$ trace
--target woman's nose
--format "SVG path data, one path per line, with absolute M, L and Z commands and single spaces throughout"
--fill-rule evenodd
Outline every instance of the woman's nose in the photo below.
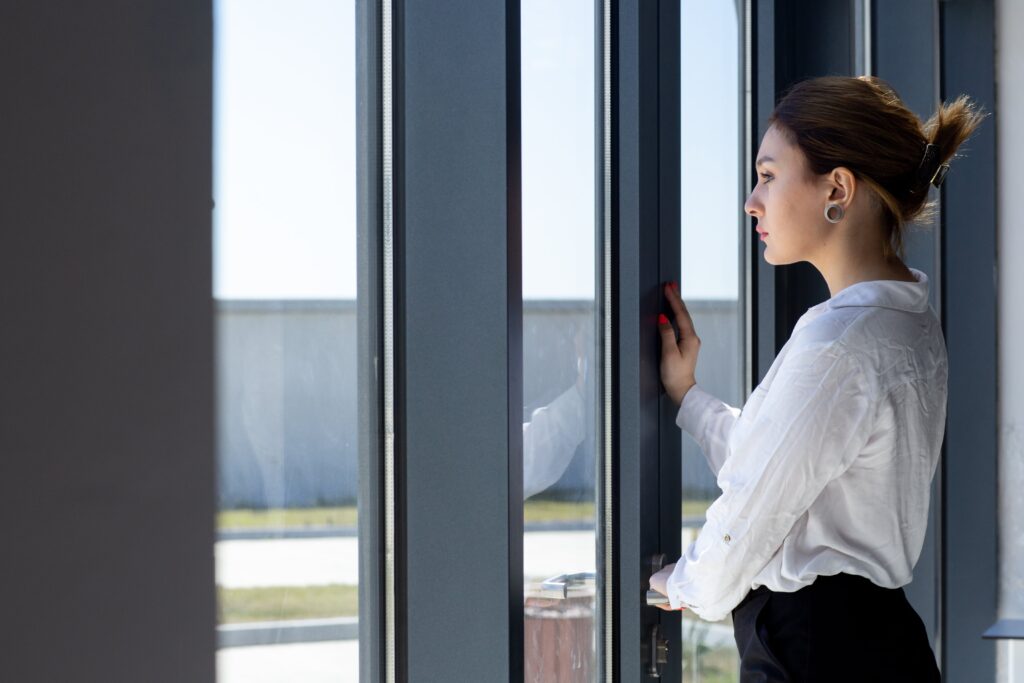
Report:
M 744 211 L 749 215 L 755 217 L 760 217 L 763 212 L 761 208 L 760 203 L 755 200 L 755 192 L 752 191 L 746 200 L 744 206 Z

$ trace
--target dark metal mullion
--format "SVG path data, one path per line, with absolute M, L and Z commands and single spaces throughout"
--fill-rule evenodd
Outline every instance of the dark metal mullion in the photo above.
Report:
M 595 124 L 595 232 L 594 269 L 596 282 L 594 331 L 601 367 L 599 400 L 595 410 L 595 424 L 599 425 L 599 487 L 596 492 L 599 526 L 597 550 L 599 596 L 596 602 L 598 657 L 598 681 L 612 683 L 616 680 L 619 631 L 616 625 L 616 615 L 620 613 L 617 578 L 618 546 L 618 500 L 614 488 L 617 481 L 614 434 L 615 417 L 615 320 L 613 250 L 612 202 L 615 196 L 613 185 L 613 77 L 614 21 L 613 0 L 594 0 L 594 45 L 599 47 L 594 50 Z
M 736 189 L 740 237 L 738 241 L 738 257 L 740 265 L 740 290 L 741 349 L 743 366 L 742 383 L 742 396 L 749 396 L 756 384 L 755 308 L 754 296 L 757 273 L 754 269 L 755 256 L 760 260 L 752 219 L 743 209 L 749 189 L 753 184 L 754 162 L 756 155 L 755 141 L 756 122 L 754 115 L 756 108 L 754 77 L 753 67 L 756 62 L 753 23 L 753 0 L 739 0 L 740 32 L 737 81 L 741 84 L 741 105 L 737 167 L 740 171 L 740 183 Z
M 360 676 L 367 683 L 383 683 L 384 610 L 382 529 L 383 511 L 382 461 L 383 443 L 382 388 L 383 378 L 382 365 L 368 360 L 383 357 L 382 329 L 381 158 L 381 82 L 380 22 L 381 4 L 376 0 L 358 0 L 356 9 L 357 169 L 357 328 L 357 379 L 359 402 L 359 480 L 358 513 L 360 555 L 359 564 L 359 642 Z
M 385 586 L 391 604 L 388 609 L 385 638 L 386 672 L 388 676 L 384 683 L 409 682 L 409 621 L 408 577 L 407 494 L 407 413 L 405 409 L 407 354 L 405 318 L 406 260 L 405 238 L 406 216 L 405 196 L 406 192 L 405 133 L 406 128 L 405 83 L 405 3 L 400 0 L 380 0 L 388 4 L 391 23 L 389 44 L 391 56 L 388 62 L 391 68 L 390 106 L 392 143 L 391 163 L 393 279 L 391 284 L 394 332 L 393 348 L 394 380 L 393 418 L 394 424 L 391 499 L 392 544 L 389 550 L 393 572 L 391 583 Z
M 507 220 L 506 224 L 507 370 L 506 395 L 508 426 L 507 490 L 508 500 L 507 558 L 508 572 L 507 602 L 508 610 L 509 682 L 516 683 L 524 679 L 525 664 L 524 629 L 524 531 L 523 394 L 524 388 L 523 365 L 522 250 L 521 83 L 521 6 L 519 0 L 506 0 L 506 206 Z
M 751 119 L 749 126 L 753 134 L 748 150 L 751 159 L 755 158 L 762 138 L 767 130 L 767 119 L 775 105 L 775 0 L 757 0 L 753 6 L 751 16 L 753 24 L 750 28 L 751 42 Z M 764 260 L 762 246 L 748 219 L 747 239 L 751 242 L 752 261 L 750 274 L 751 320 L 750 338 L 752 359 L 752 386 L 760 382 L 773 362 L 778 348 L 775 342 L 777 325 L 776 306 L 776 268 Z M 755 173 L 746 179 L 752 185 L 757 181 Z
M 401 626 L 399 680 L 436 681 L 479 679 L 506 681 L 522 680 L 522 370 L 519 197 L 518 2 L 423 3 L 396 1 L 395 151 L 396 163 L 396 310 L 399 471 L 399 622 Z
M 613 88 L 612 217 L 615 359 L 614 430 L 617 471 L 617 572 L 615 577 L 618 599 L 615 615 L 617 638 L 617 681 L 645 680 L 648 663 L 645 645 L 651 628 L 660 621 L 660 611 L 646 607 L 642 600 L 648 584 L 650 556 L 660 551 L 659 522 L 659 419 L 662 410 L 656 318 L 663 304 L 659 283 L 662 273 L 659 257 L 659 104 L 658 3 L 622 0 L 613 6 Z
M 871 30 L 874 34 L 872 56 L 876 74 L 894 87 L 908 107 L 925 120 L 933 113 L 938 96 L 937 67 L 937 30 L 938 8 L 936 0 L 908 0 L 898 3 L 878 3 L 874 8 Z M 925 623 L 932 643 L 937 645 L 941 633 L 938 578 L 940 574 L 940 558 L 937 541 L 940 535 L 941 511 L 941 469 L 933 482 L 929 525 L 912 582 L 905 587 L 908 598 Z M 931 280 L 931 304 L 938 313 L 941 309 L 940 230 L 936 222 L 926 231 L 913 230 L 905 234 L 906 262 L 928 273 Z
M 943 678 L 949 682 L 995 680 L 995 643 L 981 638 L 981 633 L 996 620 L 998 593 L 997 531 L 998 527 L 997 445 L 996 252 L 996 178 L 995 121 L 990 116 L 961 150 L 942 189 L 943 321 L 950 363 L 945 452 L 941 462 L 943 491 L 942 647 L 941 654 Z M 964 92 L 990 112 L 995 112 L 994 13 L 992 0 L 967 0 L 940 3 L 941 67 L 941 98 L 952 99 Z
M 657 141 L 656 145 L 658 170 L 658 219 L 656 223 L 659 267 L 657 281 L 652 281 L 649 276 L 641 281 L 641 293 L 653 291 L 657 308 L 646 316 L 651 318 L 660 310 L 667 310 L 660 284 L 670 279 L 679 281 L 681 276 L 681 69 L 680 61 L 681 13 L 679 2 L 663 0 L 658 3 L 657 69 L 656 95 L 658 104 Z M 661 402 L 659 414 L 659 552 L 665 553 L 667 563 L 675 561 L 681 554 L 682 452 L 681 448 L 682 434 L 674 422 L 678 407 L 665 395 Z M 682 679 L 682 624 L 680 614 L 657 611 L 660 622 L 659 637 L 668 641 L 670 655 L 661 672 L 661 680 L 671 683 Z M 660 339 L 655 349 L 649 350 L 657 365 L 660 361 Z M 654 377 L 659 378 L 658 367 Z

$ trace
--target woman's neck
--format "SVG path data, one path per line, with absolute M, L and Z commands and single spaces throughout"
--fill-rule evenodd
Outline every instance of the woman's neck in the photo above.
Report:
M 849 260 L 839 262 L 828 268 L 818 268 L 826 281 L 830 292 L 830 296 L 834 296 L 840 291 L 852 285 L 860 282 L 878 280 L 890 280 L 912 282 L 917 281 L 910 269 L 897 257 L 893 257 L 887 260 L 880 256 L 875 259 Z

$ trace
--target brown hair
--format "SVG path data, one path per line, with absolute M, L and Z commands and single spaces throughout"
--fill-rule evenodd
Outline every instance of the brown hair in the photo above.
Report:
M 888 237 L 883 243 L 884 257 L 904 257 L 903 233 L 906 223 L 930 220 L 934 210 L 934 202 L 926 202 L 930 182 L 939 164 L 948 163 L 962 142 L 972 134 L 985 116 L 969 98 L 962 95 L 949 104 L 940 104 L 934 114 L 925 123 L 906 106 L 888 83 L 874 76 L 845 77 L 825 76 L 799 82 L 792 86 L 778 104 L 768 120 L 802 150 L 814 174 L 824 174 L 839 166 L 847 167 L 872 190 L 882 214 Z M 934 156 L 922 167 L 926 147 L 930 142 L 936 146 Z

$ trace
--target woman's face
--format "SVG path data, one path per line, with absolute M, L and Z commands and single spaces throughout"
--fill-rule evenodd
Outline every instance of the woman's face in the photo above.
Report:
M 828 201 L 830 189 L 828 183 L 817 177 L 810 170 L 803 152 L 772 125 L 762 139 L 756 162 L 758 182 L 745 202 L 744 211 L 756 219 L 756 228 L 766 246 L 764 256 L 766 261 L 774 265 L 782 265 L 808 260 L 824 245 L 829 233 L 823 212 Z

